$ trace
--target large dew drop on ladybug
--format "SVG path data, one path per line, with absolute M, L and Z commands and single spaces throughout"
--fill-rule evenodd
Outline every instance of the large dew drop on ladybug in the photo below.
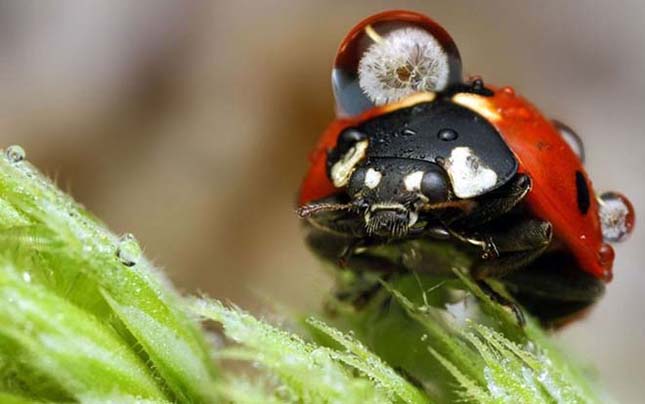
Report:
M 439 92 L 451 85 L 462 81 L 461 63 L 457 47 L 445 30 L 427 17 L 411 12 L 387 12 L 370 17 L 358 24 L 347 36 L 342 43 L 337 54 L 332 76 L 332 83 L 335 94 L 338 114 L 342 116 L 355 116 L 373 107 L 398 101 L 412 94 L 422 92 Z

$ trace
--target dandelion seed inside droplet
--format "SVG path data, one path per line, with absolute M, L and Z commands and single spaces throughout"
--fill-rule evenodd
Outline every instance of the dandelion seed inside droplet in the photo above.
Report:
M 442 91 L 448 83 L 450 70 L 448 57 L 436 38 L 424 30 L 416 28 L 401 28 L 388 33 L 378 42 L 373 43 L 365 52 L 360 59 L 358 67 L 359 85 L 367 97 L 376 105 L 381 105 L 399 100 L 416 92 L 433 91 Z
M 122 236 L 119 242 L 118 247 L 116 253 L 117 257 L 122 264 L 126 266 L 131 267 L 137 264 L 141 258 L 142 253 L 139 245 L 137 241 L 133 235 L 128 233 Z

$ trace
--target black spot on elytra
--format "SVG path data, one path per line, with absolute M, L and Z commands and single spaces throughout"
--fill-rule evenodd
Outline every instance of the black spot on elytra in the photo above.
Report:
M 585 216 L 590 207 L 590 195 L 586 180 L 584 175 L 580 171 L 576 171 L 575 180 L 577 195 L 577 201 L 578 207 L 580 211 Z

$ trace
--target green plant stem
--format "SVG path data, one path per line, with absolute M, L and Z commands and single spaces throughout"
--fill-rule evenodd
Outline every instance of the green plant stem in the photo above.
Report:
M 519 327 L 511 313 L 488 298 L 467 275 L 469 261 L 457 251 L 438 248 L 438 258 L 455 266 L 454 278 L 441 279 L 411 273 L 393 276 L 361 307 L 331 298 L 324 313 L 278 326 L 256 318 L 236 307 L 205 298 L 185 298 L 177 294 L 167 280 L 146 260 L 132 235 L 117 237 L 13 151 L 0 156 L 0 397 L 2 403 L 50 402 L 121 403 L 206 403 L 217 402 L 252 403 L 438 403 L 459 401 L 490 403 L 585 403 L 606 401 L 582 369 L 572 362 L 529 317 L 526 327 Z M 222 328 L 220 344 L 207 344 L 212 336 L 198 326 L 196 317 L 215 322 Z M 354 287 L 358 276 L 350 270 L 339 275 L 338 287 Z

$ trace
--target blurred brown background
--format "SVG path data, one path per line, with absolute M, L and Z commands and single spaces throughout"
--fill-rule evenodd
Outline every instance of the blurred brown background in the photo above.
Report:
M 195 1 L 0 1 L 0 148 L 17 142 L 26 148 L 29 158 L 117 231 L 136 233 L 150 258 L 154 259 L 185 292 L 199 290 L 259 311 L 264 297 L 300 308 L 315 307 L 330 281 L 304 248 L 293 208 L 295 194 L 306 165 L 306 154 L 333 114 L 329 74 L 336 47 L 346 31 L 362 17 L 387 8 L 409 8 L 427 13 L 448 28 L 460 47 L 467 73 L 478 73 L 492 83 L 513 85 L 547 113 L 574 126 L 586 142 L 589 168 L 598 190 L 613 189 L 626 192 L 641 215 L 645 215 L 645 188 L 643 184 L 645 133 L 645 2 L 527 1 L 356 1 L 352 2 L 272 1 L 199 2 Z M 644 233 L 641 226 L 629 243 L 618 247 L 614 281 L 603 301 L 586 321 L 567 328 L 560 336 L 582 358 L 596 364 L 607 387 L 620 402 L 641 402 L 645 372 Z

